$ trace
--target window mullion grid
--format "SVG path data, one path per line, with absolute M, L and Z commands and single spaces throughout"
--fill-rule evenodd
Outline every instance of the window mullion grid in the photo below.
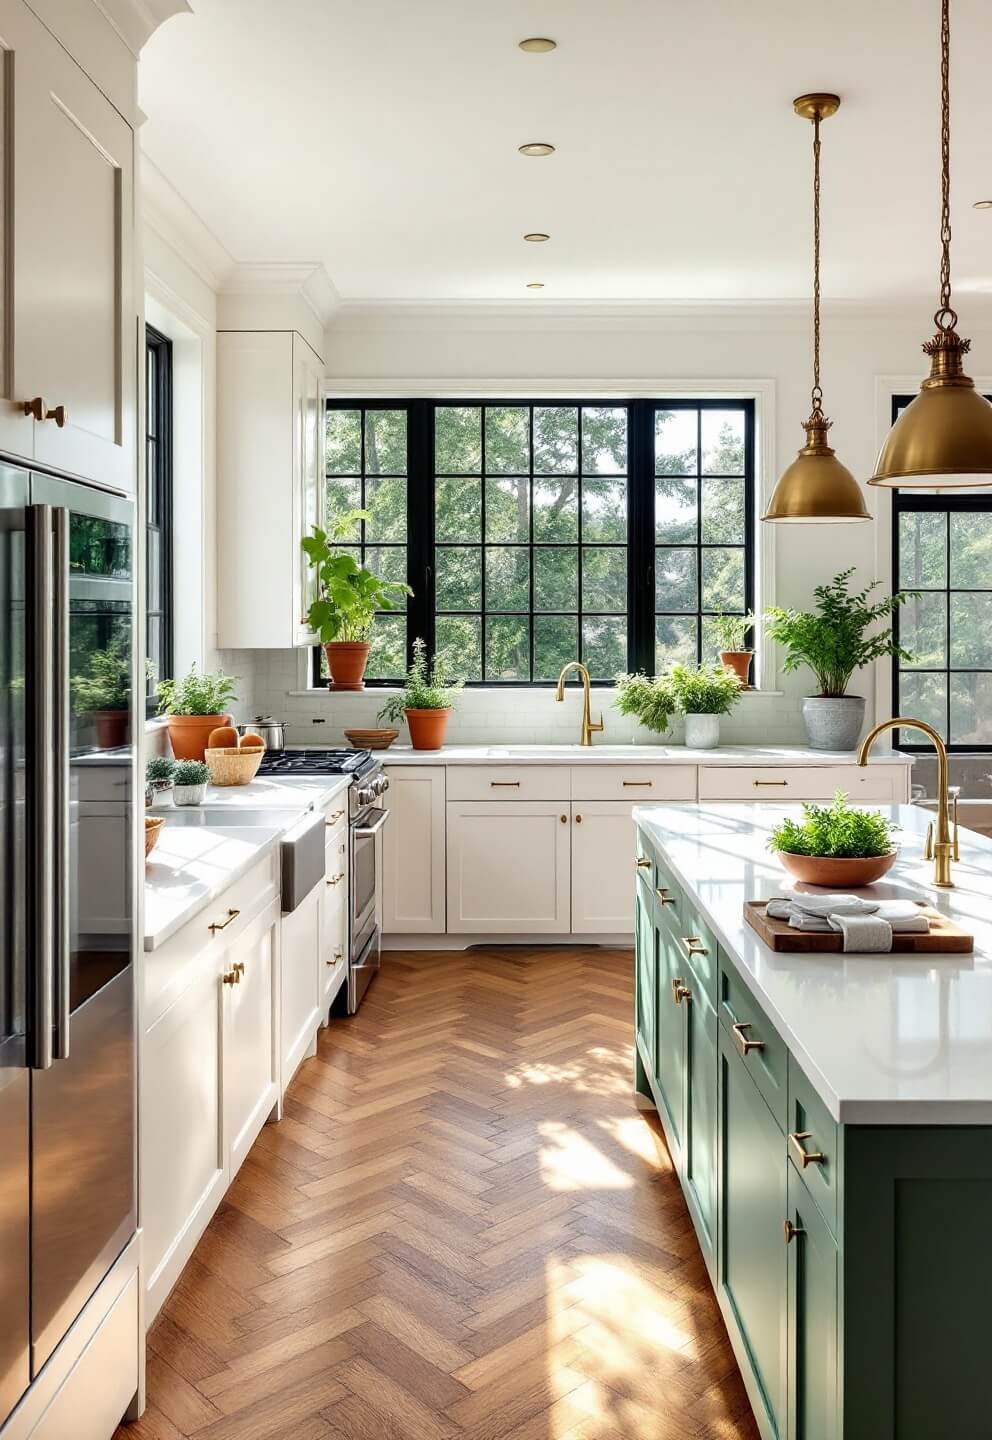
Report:
M 697 435 L 696 448 L 696 508 L 697 524 L 696 547 L 696 574 L 697 602 L 696 641 L 697 663 L 702 663 L 703 635 L 703 528 L 704 521 L 703 510 L 703 485 L 702 478 L 703 466 L 702 437 L 701 433 L 703 409 L 701 405 L 696 412 Z
M 529 517 L 529 615 L 528 631 L 529 635 L 529 682 L 534 683 L 535 669 L 535 613 L 536 593 L 534 535 L 534 408 L 531 404 L 528 415 L 529 433 L 528 513 Z
M 951 663 L 952 657 L 951 646 L 952 642 L 951 627 L 951 523 L 950 516 L 948 512 L 945 516 L 945 582 L 946 586 L 945 609 L 945 659 L 946 671 L 945 694 L 945 737 L 947 744 L 951 743 Z

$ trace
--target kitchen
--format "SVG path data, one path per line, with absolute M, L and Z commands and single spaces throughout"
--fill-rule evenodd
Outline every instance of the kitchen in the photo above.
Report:
M 864 7 L 671 7 L 508 4 L 242 5 L 220 0 L 0 0 L 5 57 L 4 405 L 0 408 L 0 848 L 4 871 L 0 1018 L 0 1440 L 346 1440 L 377 1436 L 534 1440 L 981 1435 L 992 1162 L 992 800 L 988 775 L 992 432 L 983 8 L 974 0 Z

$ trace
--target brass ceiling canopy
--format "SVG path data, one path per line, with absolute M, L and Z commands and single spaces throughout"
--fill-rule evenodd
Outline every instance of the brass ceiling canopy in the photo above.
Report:
M 840 105 L 839 96 L 827 93 L 811 93 L 799 97 L 793 102 L 795 113 L 814 124 L 813 156 L 814 160 L 814 360 L 810 418 L 803 423 L 808 441 L 779 480 L 763 520 L 781 523 L 833 523 L 871 520 L 861 489 L 851 472 L 838 460 L 827 439 L 831 422 L 823 413 L 820 371 L 820 122 L 835 114 Z
M 972 379 L 964 373 L 963 358 L 970 348 L 970 340 L 960 338 L 956 331 L 958 317 L 951 305 L 950 152 L 949 54 L 950 50 L 949 0 L 941 0 L 941 253 L 939 307 L 935 315 L 936 335 L 922 347 L 931 360 L 930 374 L 922 383 L 920 392 L 895 423 L 882 448 L 869 484 L 894 488 L 992 487 L 992 406 L 975 389 Z

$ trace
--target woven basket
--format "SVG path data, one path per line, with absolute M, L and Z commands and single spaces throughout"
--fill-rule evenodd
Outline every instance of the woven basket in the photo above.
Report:
M 145 815 L 145 856 L 146 860 L 158 840 L 161 830 L 165 822 L 164 816 L 156 817 Z
M 225 787 L 245 785 L 249 783 L 255 778 L 265 752 L 264 746 L 254 747 L 206 749 L 204 759 L 210 771 L 211 783 L 218 787 Z

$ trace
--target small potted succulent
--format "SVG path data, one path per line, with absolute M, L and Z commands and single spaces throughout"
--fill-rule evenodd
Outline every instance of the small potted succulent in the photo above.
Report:
M 146 804 L 154 806 L 159 796 L 163 796 L 172 789 L 176 765 L 175 760 L 165 756 L 153 756 L 146 762 L 145 773 Z
M 707 631 L 717 644 L 721 663 L 739 679 L 743 688 L 749 688 L 750 669 L 754 654 L 753 648 L 748 648 L 745 643 L 749 632 L 755 625 L 755 615 L 749 612 L 743 615 L 729 614 L 717 614 L 709 617 L 705 623 Z
M 739 677 L 721 665 L 707 665 L 689 666 L 674 664 L 667 677 L 676 710 L 685 717 L 685 745 L 692 749 L 711 749 L 719 745 L 720 717 L 730 712 L 740 696 L 742 686 Z
M 212 730 L 232 723 L 227 707 L 234 698 L 236 679 L 221 672 L 201 674 L 194 664 L 184 677 L 174 680 L 161 680 L 158 686 L 159 713 L 166 715 L 173 753 L 176 759 L 203 760 L 207 740 Z
M 860 810 L 851 806 L 845 793 L 837 791 L 832 806 L 803 803 L 801 821 L 787 818 L 773 829 L 767 847 L 777 855 L 784 868 L 798 880 L 810 884 L 840 889 L 870 884 L 886 873 L 895 862 L 898 853 L 894 840 L 894 828 L 881 812 Z
M 369 638 L 377 612 L 397 610 L 402 597 L 413 594 L 408 584 L 380 579 L 342 547 L 357 532 L 359 525 L 372 519 L 370 512 L 355 508 L 332 521 L 326 531 L 315 526 L 311 536 L 304 537 L 301 544 L 310 566 L 315 572 L 317 595 L 308 609 L 306 620 L 324 648 L 331 677 L 329 689 L 357 691 L 364 689 L 364 675 L 370 648 Z
M 896 642 L 892 627 L 876 628 L 879 622 L 891 616 L 904 603 L 919 596 L 919 591 L 900 591 L 872 603 L 872 593 L 881 582 L 877 580 L 852 596 L 848 584 L 854 572 L 852 567 L 814 590 L 817 605 L 813 613 L 773 607 L 767 610 L 766 636 L 787 649 L 782 668 L 788 673 L 806 665 L 816 677 L 819 693 L 804 698 L 802 710 L 810 748 L 828 751 L 853 751 L 863 728 L 866 699 L 846 693 L 854 673 L 878 659 L 895 656 L 909 662 L 914 657 Z
M 210 770 L 205 762 L 196 760 L 182 760 L 176 763 L 173 780 L 173 796 L 175 805 L 182 807 L 197 806 L 201 804 L 205 796 L 207 782 L 210 777 Z
M 389 697 L 376 718 L 394 723 L 405 717 L 409 730 L 413 749 L 434 750 L 442 748 L 448 721 L 456 695 L 463 683 L 449 678 L 443 657 L 435 655 L 428 667 L 425 642 L 418 637 L 413 644 L 413 659 L 400 692 Z

